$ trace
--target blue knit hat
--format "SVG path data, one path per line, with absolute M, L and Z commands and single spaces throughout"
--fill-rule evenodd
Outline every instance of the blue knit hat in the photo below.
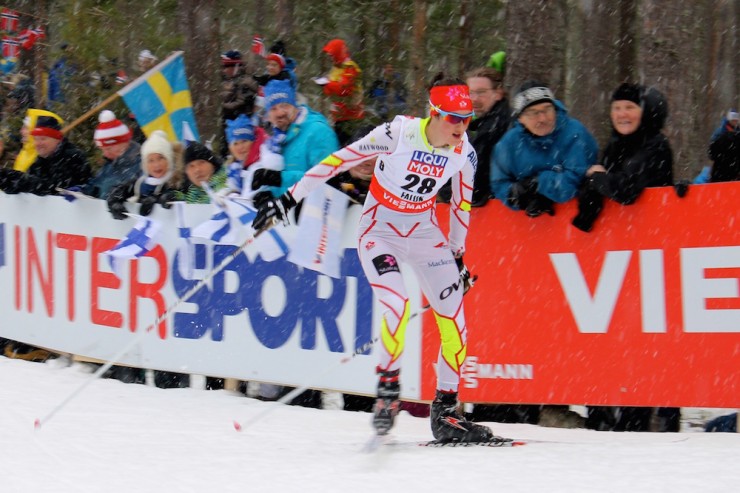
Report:
M 226 136 L 229 145 L 236 141 L 244 141 L 242 140 L 254 141 L 255 137 L 254 128 L 250 118 L 243 114 L 240 114 L 235 120 L 226 120 Z
M 270 80 L 264 88 L 264 102 L 265 110 L 269 111 L 272 106 L 281 103 L 288 103 L 295 106 L 296 104 L 295 92 L 291 85 L 290 80 Z

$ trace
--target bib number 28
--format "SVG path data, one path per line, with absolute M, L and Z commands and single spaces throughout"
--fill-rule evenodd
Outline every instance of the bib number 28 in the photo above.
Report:
M 432 178 L 427 178 L 421 179 L 418 175 L 414 174 L 408 174 L 405 178 L 407 183 L 400 188 L 402 188 L 410 192 L 414 192 L 420 194 L 426 194 L 432 191 L 436 184 L 436 180 Z

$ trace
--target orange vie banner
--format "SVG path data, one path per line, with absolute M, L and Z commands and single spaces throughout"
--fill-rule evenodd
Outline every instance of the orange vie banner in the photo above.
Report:
M 465 260 L 471 272 L 480 278 L 465 298 L 468 338 L 467 358 L 462 370 L 460 399 L 469 402 L 556 404 L 740 407 L 740 182 L 692 186 L 683 200 L 670 188 L 648 189 L 634 205 L 623 206 L 608 200 L 591 233 L 584 233 L 570 224 L 577 211 L 576 201 L 557 205 L 556 216 L 527 217 L 523 212 L 510 211 L 496 199 L 483 208 L 473 210 Z M 432 314 L 424 314 L 423 398 L 432 399 L 435 383 L 434 364 L 440 343 Z M 441 221 L 447 224 L 448 208 L 440 204 L 438 214 Z

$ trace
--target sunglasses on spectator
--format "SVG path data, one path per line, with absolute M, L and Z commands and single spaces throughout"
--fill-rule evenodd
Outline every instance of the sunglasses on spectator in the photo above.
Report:
M 433 110 L 442 115 L 443 119 L 449 123 L 454 125 L 460 123 L 469 124 L 472 119 L 474 112 L 462 115 L 456 113 L 448 112 L 442 110 L 430 102 L 431 107 L 432 106 Z

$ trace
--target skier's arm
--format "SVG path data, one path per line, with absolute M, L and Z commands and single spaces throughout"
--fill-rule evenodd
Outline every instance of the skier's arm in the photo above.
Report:
M 459 173 L 452 178 L 452 197 L 450 211 L 450 227 L 449 240 L 450 248 L 456 256 L 461 256 L 465 250 L 465 242 L 468 230 L 475 171 L 477 164 L 477 156 L 475 151 L 471 145 L 468 145 L 468 152 L 466 164 Z
M 394 151 L 398 143 L 398 137 L 401 125 L 400 116 L 393 121 L 385 123 L 377 127 L 361 139 L 327 156 L 306 172 L 302 179 L 288 190 L 297 202 L 303 199 L 316 187 L 335 176 L 373 157 L 383 154 L 388 154 Z

